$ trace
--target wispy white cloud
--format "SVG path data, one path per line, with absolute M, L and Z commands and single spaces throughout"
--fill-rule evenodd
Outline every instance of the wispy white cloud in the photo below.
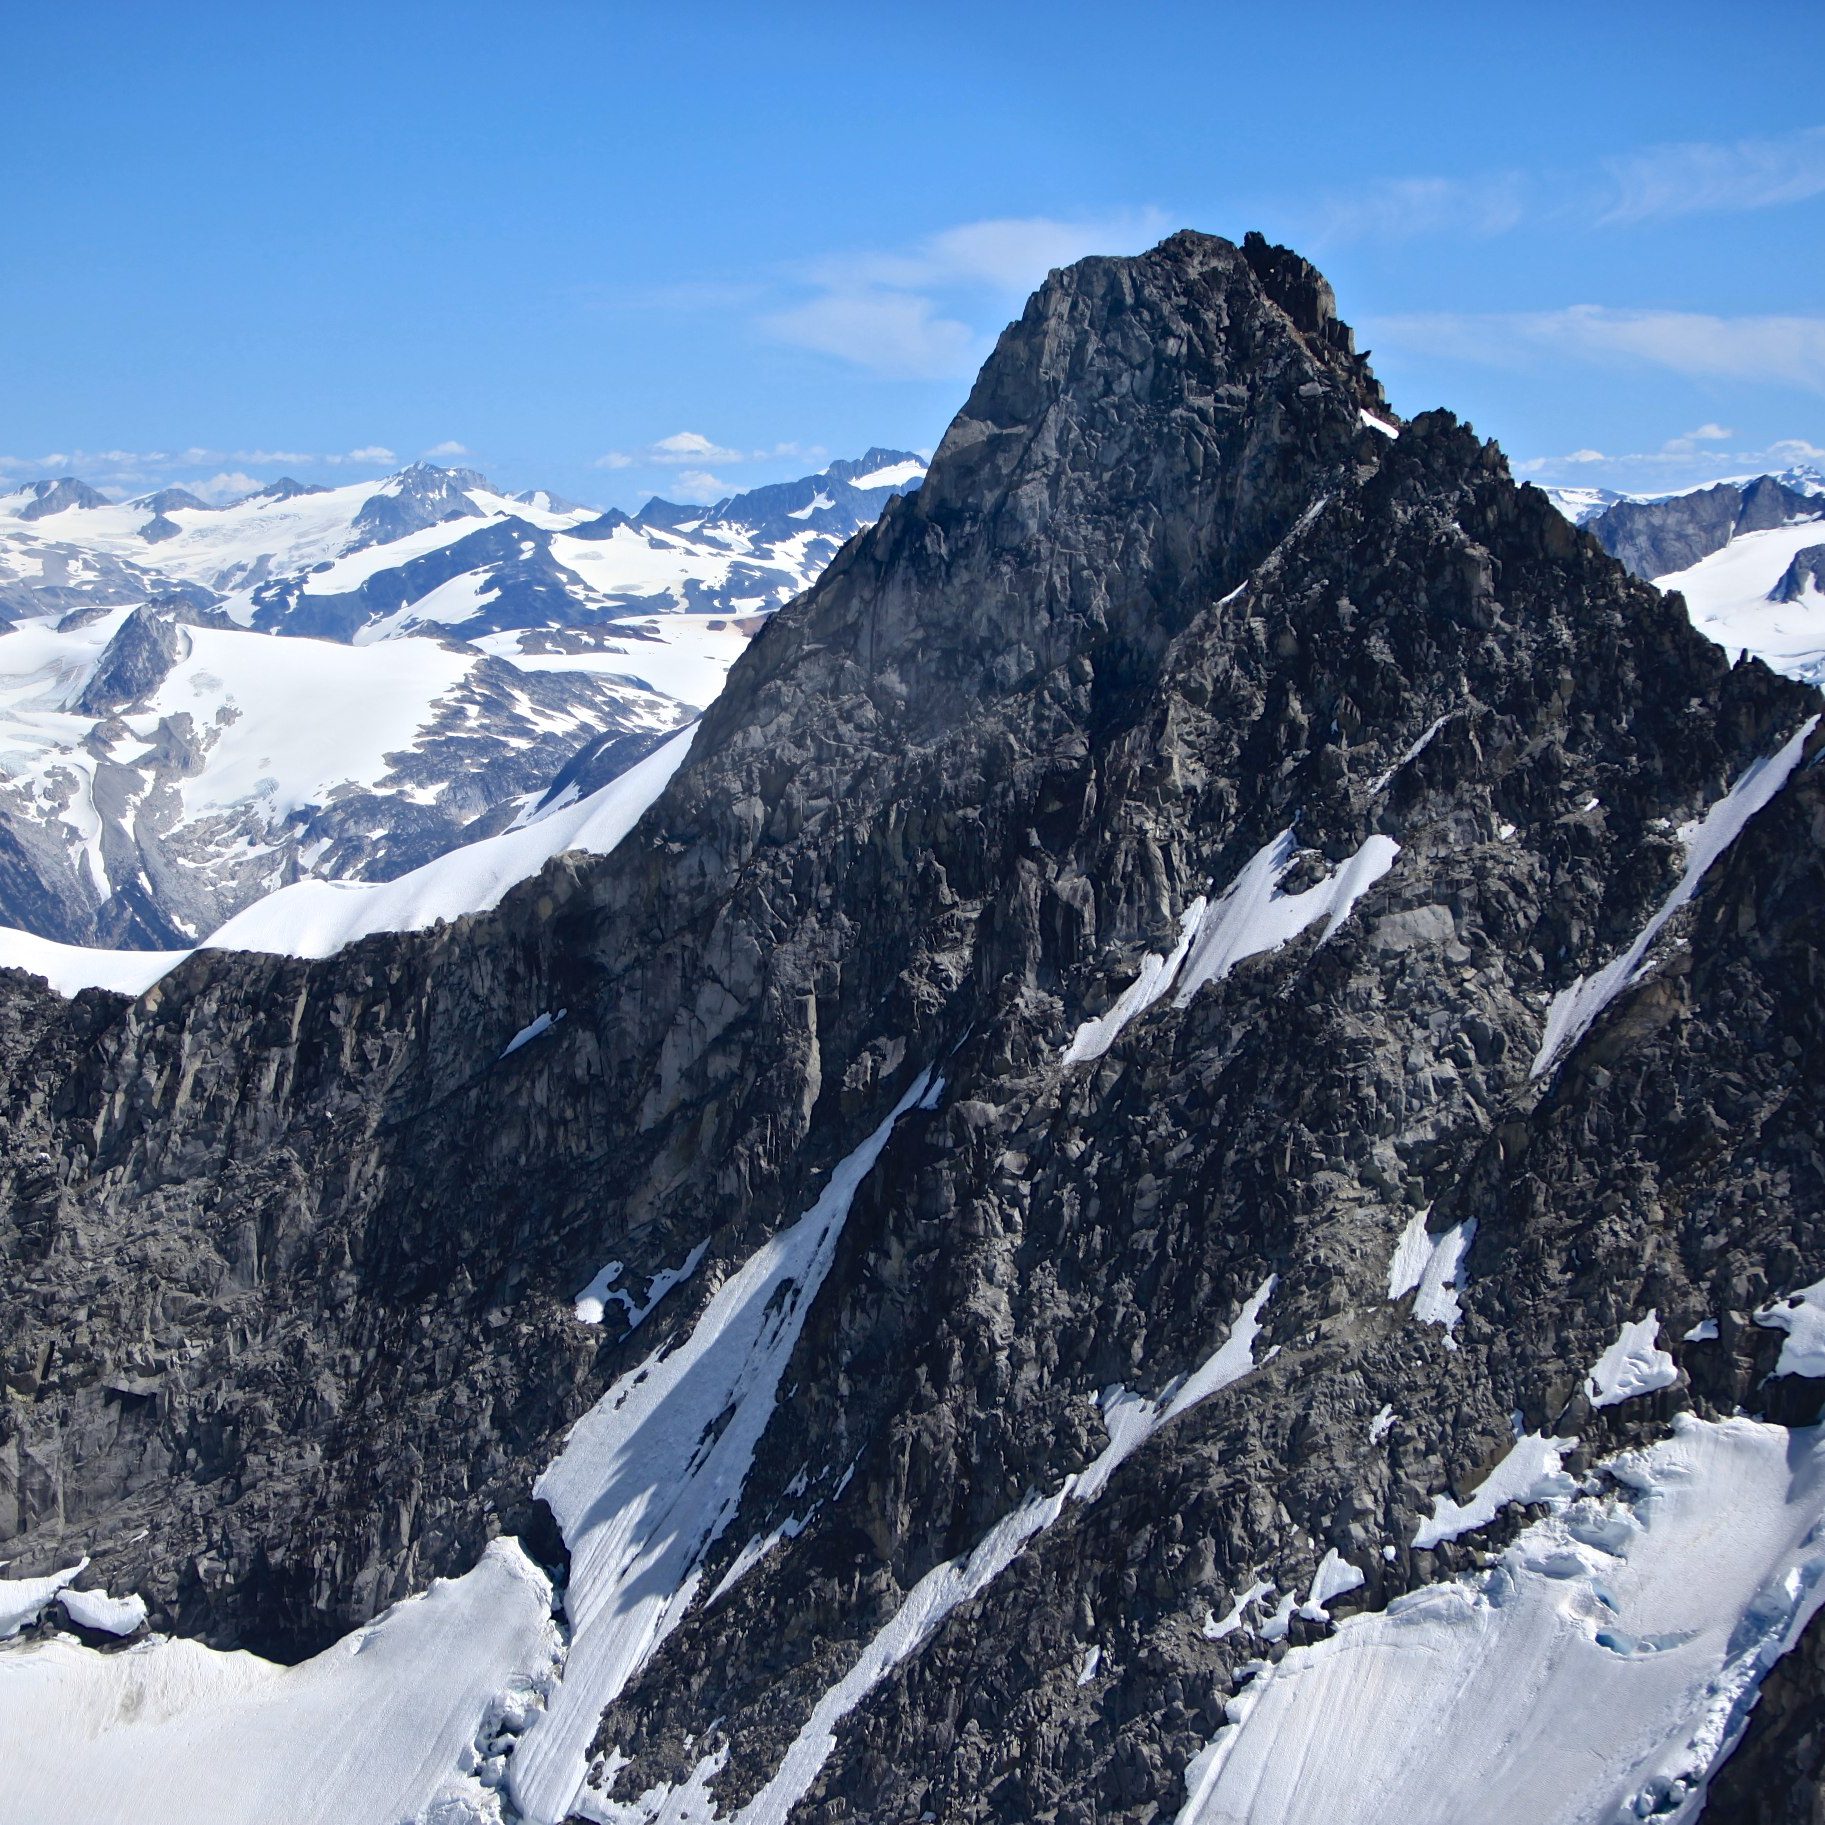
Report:
M 1405 347 L 1432 357 L 1512 367 L 1535 365 L 1542 359 L 1572 359 L 1604 365 L 1631 364 L 1663 368 L 1690 378 L 1784 385 L 1825 394 L 1825 317 L 1794 315 L 1727 316 L 1666 310 L 1614 309 L 1596 305 L 1576 305 L 1561 310 L 1525 313 L 1423 313 L 1380 318 L 1369 329 L 1379 347 Z
M 835 291 L 877 286 L 899 291 L 927 291 L 959 287 L 1023 293 L 1032 289 L 1052 269 L 1094 253 L 1133 253 L 1162 238 L 1172 223 L 1159 209 L 1146 209 L 1072 221 L 1048 217 L 996 218 L 958 225 L 933 233 L 908 249 L 827 256 L 808 265 L 808 276 Z
M 106 494 L 120 496 L 162 485 L 179 485 L 211 501 L 232 499 L 265 485 L 250 469 L 307 468 L 321 464 L 384 467 L 398 460 L 391 449 L 377 444 L 345 452 L 325 455 L 294 450 L 258 448 L 227 452 L 197 445 L 177 450 L 78 449 L 52 452 L 33 458 L 0 456 L 0 475 L 33 476 L 65 474 L 80 476 Z M 460 446 L 442 446 L 431 454 L 466 454 Z M 201 479 L 184 479 L 185 470 L 215 470 Z
M 1704 213 L 1754 210 L 1796 203 L 1825 193 L 1825 126 L 1782 135 L 1747 139 L 1730 143 L 1688 142 L 1656 146 L 1605 161 L 1604 174 L 1612 198 L 1600 219 L 1605 223 L 1626 223 Z
M 236 500 L 256 491 L 264 485 L 259 478 L 241 471 L 223 471 L 209 477 L 191 480 L 181 484 L 189 491 L 210 504 L 221 504 Z
M 985 349 L 985 335 L 957 317 L 945 315 L 930 297 L 875 287 L 831 291 L 762 319 L 762 330 L 774 340 L 833 357 L 885 377 L 930 380 L 965 378 L 978 367 Z
M 1691 141 L 1650 146 L 1611 156 L 1588 168 L 1378 179 L 1283 208 L 1303 240 L 1315 245 L 1358 239 L 1396 240 L 1434 235 L 1480 238 L 1507 233 L 1529 222 L 1608 228 L 1704 214 L 1750 211 L 1797 203 L 1825 194 L 1825 126 L 1785 134 L 1725 142 Z
M 0 457 L 0 470 L 34 475 L 61 471 L 131 469 L 137 471 L 155 471 L 178 464 L 220 462 L 222 453 L 194 448 L 175 454 L 163 451 L 138 452 L 119 449 L 55 451 L 33 458 Z
M 470 448 L 457 440 L 446 440 L 433 445 L 423 453 L 429 458 L 448 458 L 468 456 L 472 454 Z
M 689 431 L 680 431 L 657 440 L 648 450 L 649 460 L 664 464 L 672 464 L 741 461 L 745 459 L 741 452 L 718 445 L 700 433 Z
M 770 340 L 811 350 L 890 378 L 955 379 L 973 375 L 1010 304 L 1038 284 L 1049 270 L 1092 253 L 1133 253 L 1158 240 L 1171 224 L 1161 211 L 1146 209 L 1104 217 L 1069 221 L 1049 217 L 1001 218 L 955 225 L 902 249 L 829 255 L 808 264 L 801 273 L 810 295 L 763 315 L 758 326 Z
M 1356 188 L 1326 193 L 1313 208 L 1293 212 L 1309 224 L 1300 236 L 1316 245 L 1359 239 L 1396 240 L 1439 234 L 1480 238 L 1506 233 L 1519 225 L 1536 205 L 1537 183 L 1522 173 L 1510 172 L 1470 178 L 1420 177 L 1379 180 Z
M 721 497 L 729 492 L 728 485 L 709 471 L 686 469 L 678 472 L 673 484 L 673 491 L 687 501 L 710 501 Z
M 1735 437 L 1735 432 L 1712 421 L 1692 430 L 1680 434 L 1663 445 L 1663 453 L 1669 456 L 1689 455 L 1708 444 L 1728 442 Z

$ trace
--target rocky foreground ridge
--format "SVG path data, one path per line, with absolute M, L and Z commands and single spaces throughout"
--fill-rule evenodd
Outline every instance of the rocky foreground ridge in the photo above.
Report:
M 1396 425 L 1318 274 L 1286 250 L 1183 234 L 1136 260 L 1090 260 L 1052 276 L 1004 336 L 914 496 L 896 501 L 740 658 L 674 781 L 612 856 L 561 859 L 482 919 L 359 943 L 320 963 L 200 954 L 135 1003 L 0 978 L 5 1375 L 0 1526 L 14 1577 L 92 1556 L 85 1580 L 143 1593 L 155 1627 L 292 1660 L 513 1534 L 567 1587 L 565 1662 L 542 1721 L 484 1744 L 493 1816 L 895 1820 L 1442 1819 L 1462 1775 L 1488 1818 L 1812 1819 L 1820 1803 L 1820 1634 L 1797 1558 L 1750 1667 L 1734 1611 L 1645 1636 L 1581 1620 L 1572 1647 L 1506 1649 L 1482 1709 L 1403 1740 L 1398 1776 L 1340 1810 L 1333 1771 L 1374 1764 L 1345 1707 L 1294 1767 L 1253 1746 L 1251 1702 L 1295 1741 L 1298 1698 L 1403 1593 L 1453 1593 L 1585 1479 L 1609 1520 L 1496 1576 L 1520 1615 L 1543 1578 L 1593 1590 L 1639 1520 L 1617 1453 L 1785 1451 L 1798 1501 L 1824 1387 L 1789 1296 L 1825 1275 L 1825 1079 L 1817 938 L 1825 859 L 1816 693 L 1714 648 L 1445 412 Z M 785 1263 L 744 1362 L 774 1364 L 758 1408 L 743 1368 L 667 1492 L 714 1460 L 738 1473 L 658 1538 L 635 1466 L 590 1487 L 565 1433 L 613 1387 L 658 1463 L 738 1330 L 730 1293 L 768 1259 Z M 1590 1661 L 1629 1690 L 1706 1651 L 1732 1688 L 1635 1745 L 1607 1685 L 1576 1698 L 1603 1753 L 1554 1759 L 1522 1727 Z M 647 1540 L 637 1591 L 607 1541 Z

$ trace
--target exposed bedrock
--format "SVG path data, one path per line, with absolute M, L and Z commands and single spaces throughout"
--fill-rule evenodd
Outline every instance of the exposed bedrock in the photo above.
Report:
M 1570 1050 L 1534 1071 L 1552 998 L 1623 954 L 1682 882 L 1690 824 L 1822 709 L 1816 693 L 1721 654 L 1445 412 L 1395 426 L 1319 275 L 1286 250 L 1181 234 L 1147 255 L 1055 272 L 1003 337 L 915 495 L 897 500 L 743 655 L 670 788 L 610 857 L 563 857 L 483 918 L 358 944 L 321 963 L 199 954 L 135 1005 L 3 977 L 0 1538 L 21 1572 L 90 1552 L 111 1588 L 143 1591 L 160 1627 L 297 1656 L 540 1518 L 530 1492 L 572 1422 L 648 1352 L 684 1335 L 729 1271 L 800 1212 L 924 1068 L 944 1077 L 936 1107 L 902 1123 L 858 1195 L 704 1592 L 749 1539 L 802 1523 L 716 1601 L 698 1600 L 604 1718 L 624 1801 L 729 1750 L 710 1790 L 723 1817 L 764 1786 L 816 1704 L 920 1579 L 1104 1450 L 1103 1389 L 1157 1396 L 1210 1355 L 1271 1275 L 1252 1372 L 1184 1413 L 1059 1519 L 844 1718 L 799 1819 L 1141 1821 L 1173 1816 L 1260 1634 L 1206 1632 L 1257 1579 L 1299 1591 L 1331 1551 L 1363 1573 L 1333 1618 L 1471 1569 L 1522 1525 L 1518 1510 L 1428 1550 L 1411 1543 L 1441 1494 L 1465 1500 L 1525 1430 L 1560 1437 L 1574 1472 L 1665 1435 L 1678 1411 L 1811 1423 L 1825 1387 L 1774 1370 L 1783 1339 L 1753 1314 L 1825 1273 L 1825 1069 L 1817 934 L 1825 861 L 1817 734 Z M 1183 974 L 1097 1057 L 1064 1063 L 1073 1035 L 1174 947 L 1193 902 L 1272 877 L 1200 987 Z M 1749 1731 L 1778 1808 L 1712 1815 L 1801 1821 L 1818 1802 L 1810 1639 Z M 1388 1290 L 1396 1245 L 1476 1222 L 1450 1329 Z M 1622 1327 L 1655 1312 L 1673 1383 L 1599 1408 L 1585 1379 Z M 611 1259 L 639 1289 L 703 1244 L 704 1258 L 632 1334 L 620 1305 L 581 1325 L 571 1298 Z M 1306 891 L 1332 910 L 1271 949 L 1259 937 Z

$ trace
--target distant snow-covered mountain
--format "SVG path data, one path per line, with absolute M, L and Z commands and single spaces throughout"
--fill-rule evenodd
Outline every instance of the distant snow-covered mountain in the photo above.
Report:
M 192 945 L 266 895 L 303 880 L 386 881 L 605 784 L 708 703 L 761 620 L 811 582 L 842 543 L 925 472 L 910 453 L 878 449 L 820 473 L 696 507 L 654 499 L 636 515 L 577 506 L 540 489 L 509 497 L 475 472 L 419 464 L 376 482 L 327 489 L 284 479 L 224 508 L 174 488 L 119 503 L 74 480 L 40 481 L 0 497 L 0 922 L 56 942 L 151 948 Z
M 632 613 L 764 613 L 803 589 L 847 538 L 877 518 L 888 497 L 918 485 L 924 464 L 909 452 L 872 449 L 860 460 L 700 506 L 653 499 L 635 515 L 576 506 L 540 489 L 509 497 L 476 472 L 420 463 L 378 481 L 328 489 L 283 479 L 226 507 L 209 507 L 177 488 L 115 504 L 76 480 L 39 481 L 0 497 L 0 614 L 16 618 L 82 606 L 115 606 L 175 594 L 231 625 L 361 642 L 427 627 L 473 635 L 554 626 L 591 626 Z
M 1812 683 L 1825 683 L 1825 470 L 1800 466 L 1777 474 L 1726 481 L 1666 496 L 1622 495 L 1595 489 L 1546 489 L 1556 505 L 1638 575 L 1682 596 L 1695 626 L 1727 649 L 1754 654 L 1779 671 Z

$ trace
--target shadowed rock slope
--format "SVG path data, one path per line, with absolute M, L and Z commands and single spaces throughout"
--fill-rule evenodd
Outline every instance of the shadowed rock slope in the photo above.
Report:
M 796 1818 L 1140 1821 L 1175 1815 L 1244 1662 L 1283 1651 L 1249 1630 L 1206 1633 L 1258 1577 L 1300 1591 L 1333 1550 L 1364 1574 L 1333 1617 L 1473 1568 L 1523 1524 L 1518 1510 L 1430 1550 L 1410 1544 L 1441 1493 L 1466 1499 L 1525 1429 L 1558 1432 L 1574 1470 L 1667 1435 L 1676 1412 L 1812 1422 L 1825 1388 L 1772 1370 L 1782 1338 L 1749 1315 L 1825 1272 L 1825 1073 L 1817 941 L 1825 830 L 1816 740 L 1585 1034 L 1535 1072 L 1551 998 L 1624 953 L 1682 878 L 1682 827 L 1818 712 L 1816 694 L 1716 650 L 1446 413 L 1395 427 L 1319 276 L 1285 250 L 1182 234 L 1147 255 L 1056 272 L 1005 334 L 914 496 L 896 501 L 743 656 L 672 785 L 613 856 L 563 858 L 481 920 L 361 943 L 322 963 L 199 954 L 135 1005 L 0 977 L 5 1373 L 0 1532 L 17 1575 L 89 1551 L 99 1577 L 146 1594 L 158 1625 L 283 1656 L 308 1652 L 509 1530 L 559 1553 L 531 1486 L 575 1419 L 651 1350 L 687 1336 L 715 1285 L 790 1220 L 925 1067 L 945 1088 L 902 1122 L 856 1200 L 730 1526 L 702 1565 L 711 1592 L 745 1541 L 812 1517 L 715 1601 L 697 1601 L 603 1719 L 623 1801 L 721 1757 L 709 1790 L 725 1818 L 769 1781 L 808 1715 L 920 1580 L 1104 1449 L 1098 1393 L 1118 1382 L 1152 1397 L 1207 1358 L 1271 1275 L 1252 1372 L 1171 1424 L 1047 1530 L 846 1716 Z M 1357 870 L 1339 914 L 1142 1013 L 1101 1056 L 1066 1062 L 1072 1037 L 1263 856 L 1284 898 Z M 1784 1663 L 1707 1816 L 1802 1820 L 1818 1803 L 1813 1647 Z M 1417 1215 L 1435 1236 L 1475 1219 L 1453 1330 L 1388 1297 L 1390 1257 Z M 1623 1325 L 1653 1310 L 1679 1370 L 1673 1386 L 1597 1409 L 1583 1379 Z M 707 1242 L 703 1262 L 640 1327 L 577 1324 L 570 1298 L 609 1259 L 641 1286 Z M 563 1008 L 549 1036 L 501 1056 L 518 1029 Z

